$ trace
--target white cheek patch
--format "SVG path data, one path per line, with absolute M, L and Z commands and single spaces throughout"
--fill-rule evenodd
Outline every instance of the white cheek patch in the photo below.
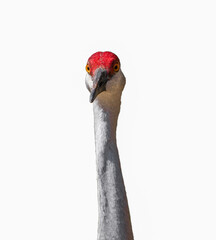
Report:
M 86 76 L 85 80 L 86 86 L 89 91 L 91 91 L 93 87 L 93 83 L 92 78 L 89 74 L 86 74 Z

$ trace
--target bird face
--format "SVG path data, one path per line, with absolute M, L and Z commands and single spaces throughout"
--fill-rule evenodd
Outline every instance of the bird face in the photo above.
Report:
M 110 52 L 96 52 L 89 58 L 87 63 L 86 68 L 87 73 L 85 81 L 87 88 L 90 92 L 90 101 L 91 103 L 96 99 L 98 95 L 105 97 L 108 95 L 121 94 L 125 84 L 125 78 L 120 68 L 120 62 L 118 58 L 114 53 Z

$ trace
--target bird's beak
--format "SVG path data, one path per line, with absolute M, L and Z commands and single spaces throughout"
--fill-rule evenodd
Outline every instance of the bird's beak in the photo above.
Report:
M 108 80 L 108 74 L 106 70 L 101 68 L 100 68 L 98 69 L 97 69 L 93 78 L 93 88 L 90 94 L 90 98 L 89 100 L 91 104 L 95 99 L 101 92 L 106 91 L 106 84 Z

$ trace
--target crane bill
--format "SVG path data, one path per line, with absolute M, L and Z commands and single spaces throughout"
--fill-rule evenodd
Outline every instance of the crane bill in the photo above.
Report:
M 95 73 L 95 76 L 93 78 L 93 84 L 94 86 L 90 94 L 90 98 L 89 100 L 91 104 L 101 92 L 106 91 L 106 84 L 108 80 L 108 75 L 106 70 L 104 69 L 99 68 Z

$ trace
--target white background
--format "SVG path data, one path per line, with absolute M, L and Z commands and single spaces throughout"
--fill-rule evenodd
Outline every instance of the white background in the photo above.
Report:
M 190 0 L 172 1 L 149 0 L 145 1 L 50 1 L 46 0 L 28 1 L 18 1 L 2 0 L 0 4 L 0 189 L 0 240 L 7 240 L 70 240 L 96 239 L 97 218 L 96 169 L 95 164 L 92 105 L 88 102 L 89 94 L 84 84 L 85 72 L 85 65 L 89 56 L 96 51 L 112 51 L 118 55 L 121 61 L 122 69 L 127 79 L 127 84 L 123 94 L 118 129 L 118 143 L 132 219 L 135 240 L 189 240 L 193 239 L 216 240 L 216 87 L 216 14 L 215 1 L 194 1 Z

